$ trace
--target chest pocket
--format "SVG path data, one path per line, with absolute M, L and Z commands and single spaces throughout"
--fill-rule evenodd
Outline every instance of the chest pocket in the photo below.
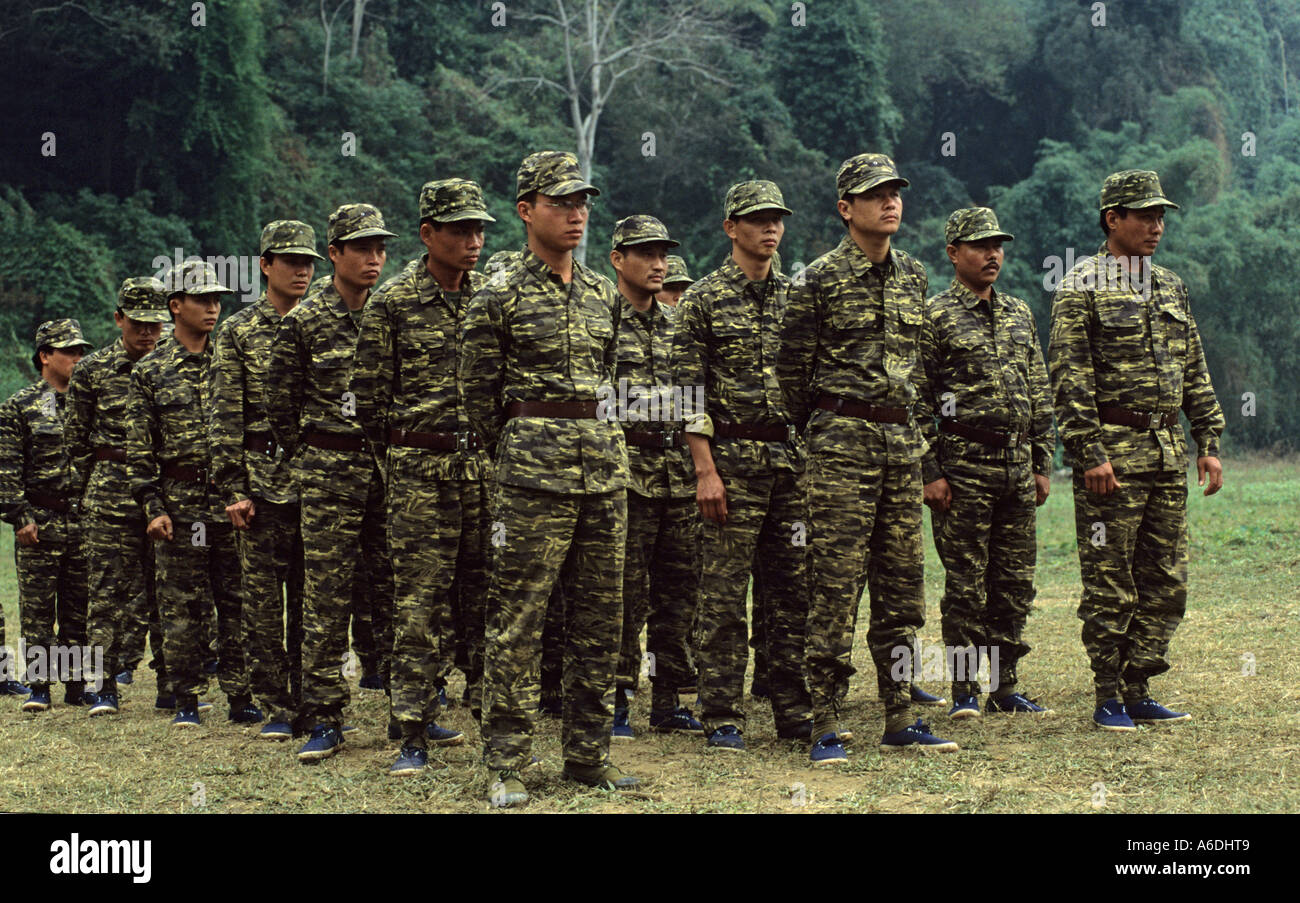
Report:
M 567 356 L 563 313 L 548 306 L 539 310 L 531 310 L 526 313 L 517 311 L 510 327 L 512 355 L 523 372 L 561 372 L 564 368 Z
M 837 308 L 830 313 L 828 319 L 832 329 L 838 334 L 849 336 L 858 335 L 865 331 L 873 331 L 879 328 L 879 319 L 875 310 L 859 306 Z
M 172 439 L 182 436 L 196 424 L 201 422 L 201 413 L 197 409 L 199 398 L 193 387 L 184 382 L 178 381 L 159 385 L 155 388 L 154 402 L 164 435 Z
M 646 371 L 648 362 L 646 351 L 641 338 L 633 329 L 626 325 L 620 330 L 617 347 L 617 376 L 631 379 L 641 377 Z
M 1137 335 L 1142 329 L 1141 308 L 1136 296 L 1126 293 L 1099 293 L 1096 297 L 1096 315 L 1104 333 L 1120 337 Z
M 603 351 L 613 337 L 614 331 L 612 315 L 608 309 L 594 303 L 588 303 L 580 305 L 581 313 L 587 331 L 599 348 Z
M 1166 344 L 1172 359 L 1179 362 L 1184 361 L 1188 352 L 1188 344 L 1189 322 L 1187 312 L 1172 304 L 1164 304 L 1159 309 L 1159 322 L 1163 330 Z
M 441 330 L 434 328 L 424 328 L 402 334 L 400 352 L 402 381 L 406 383 L 419 380 L 422 373 L 444 375 L 454 372 L 454 355 L 448 347 L 447 337 Z

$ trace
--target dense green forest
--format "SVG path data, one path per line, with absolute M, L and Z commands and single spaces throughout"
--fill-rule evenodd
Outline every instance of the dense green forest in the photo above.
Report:
M 1045 340 L 1053 276 L 1102 242 L 1095 208 L 1101 179 L 1113 169 L 1155 168 L 1181 210 L 1170 214 L 1158 259 L 1186 280 L 1228 426 L 1227 449 L 1300 446 L 1300 0 L 807 0 L 518 0 L 211 0 L 201 3 L 154 0 L 5 0 L 0 33 L 0 388 L 6 395 L 31 377 L 29 341 L 38 321 L 77 315 L 95 343 L 109 340 L 115 288 L 125 276 L 153 273 L 176 253 L 254 258 L 261 224 L 288 216 L 313 223 L 323 244 L 326 217 L 341 202 L 378 204 L 394 232 L 386 277 L 418 252 L 416 199 L 423 181 L 460 175 L 483 183 L 494 216 L 486 251 L 518 246 L 523 235 L 512 205 L 517 163 L 533 149 L 578 151 L 603 191 L 591 223 L 587 259 L 603 268 L 612 222 L 635 211 L 659 215 L 680 240 L 694 276 L 708 272 L 725 253 L 720 202 L 729 183 L 746 178 L 775 179 L 793 210 L 781 251 L 788 272 L 832 247 L 844 233 L 834 214 L 834 173 L 842 158 L 870 149 L 891 153 L 910 182 L 898 245 L 925 261 L 937 292 L 952 274 L 942 250 L 942 223 L 952 208 L 991 204 L 1014 240 L 999 287 L 1029 301 Z

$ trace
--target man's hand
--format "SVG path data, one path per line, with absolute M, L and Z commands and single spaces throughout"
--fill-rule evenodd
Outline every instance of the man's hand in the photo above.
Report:
M 952 494 L 950 485 L 944 476 L 923 486 L 923 502 L 935 512 L 948 512 L 951 506 Z
M 1206 485 L 1203 495 L 1207 496 L 1217 493 L 1223 486 L 1223 473 L 1220 461 L 1217 457 L 1209 456 L 1197 457 L 1198 485 Z M 1208 474 L 1209 481 L 1206 486 Z
M 246 530 L 251 527 L 251 522 L 255 514 L 255 506 L 252 499 L 244 499 L 226 507 L 226 511 L 235 529 Z
M 172 522 L 169 516 L 165 514 L 152 519 L 147 528 L 147 533 L 148 537 L 156 541 L 165 540 L 170 542 L 173 538 L 173 531 Z
M 1034 474 L 1034 478 L 1036 495 L 1036 506 L 1040 506 L 1044 504 L 1050 493 L 1050 479 L 1047 475 Z
M 16 531 L 16 538 L 20 545 L 30 547 L 39 543 L 38 534 L 38 528 L 37 524 L 33 523 L 25 526 Z
M 1084 471 L 1085 485 L 1088 491 L 1101 495 L 1110 495 L 1116 490 L 1124 487 L 1116 478 L 1111 463 L 1108 461 L 1101 465 Z
M 703 518 L 725 525 L 727 517 L 726 496 L 725 488 L 716 470 L 699 476 L 697 480 L 697 502 Z

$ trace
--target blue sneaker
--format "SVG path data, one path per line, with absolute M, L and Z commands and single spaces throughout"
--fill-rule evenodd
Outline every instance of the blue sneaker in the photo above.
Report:
M 130 669 L 119 672 L 115 677 L 115 683 L 122 685 L 129 685 L 133 684 L 133 673 Z
M 974 719 L 981 717 L 981 713 L 977 695 L 968 695 L 957 696 L 956 702 L 949 712 L 949 717 L 954 720 Z
M 236 697 L 230 700 L 231 704 L 228 718 L 230 722 L 241 724 L 253 724 L 262 722 L 264 718 L 263 712 L 248 699 Z
M 949 752 L 956 751 L 960 748 L 955 742 L 944 740 L 929 733 L 929 729 L 919 717 L 915 723 L 897 732 L 883 734 L 879 748 L 883 752 L 889 752 L 910 749 L 938 752 Z
M 196 706 L 187 706 L 178 710 L 170 725 L 174 727 L 182 727 L 186 728 L 199 726 L 201 723 L 199 713 Z
M 1025 714 L 1051 714 L 1052 710 L 1040 706 L 1022 694 L 1017 692 L 1001 699 L 989 698 L 986 704 L 986 711 L 990 713 Z
M 389 775 L 400 776 L 416 775 L 428 765 L 428 753 L 425 749 L 404 744 L 398 758 L 389 770 Z
M 634 732 L 630 725 L 629 710 L 624 707 L 617 707 L 614 712 L 613 725 L 611 735 L 612 739 L 619 740 L 630 740 L 634 739 Z
M 343 743 L 340 732 L 327 724 L 317 724 L 311 731 L 310 739 L 301 747 L 297 754 L 297 758 L 303 762 L 309 762 L 318 761 L 335 755 Z
M 277 741 L 283 741 L 291 739 L 293 733 L 291 724 L 284 722 L 272 722 L 265 725 L 258 734 L 259 738 Z
M 91 691 L 83 688 L 78 689 L 74 686 L 69 688 L 65 692 L 65 704 L 71 706 L 84 706 L 93 707 L 98 701 L 98 695 Z
M 1093 715 L 1093 720 L 1096 726 L 1104 730 L 1115 731 L 1135 731 L 1135 726 L 1128 714 L 1125 706 L 1117 699 L 1110 699 L 1098 706 Z
M 670 712 L 651 713 L 649 723 L 651 731 L 665 733 L 674 733 L 703 734 L 705 729 L 703 724 L 693 717 L 690 710 L 680 705 Z
M 847 762 L 847 755 L 842 742 L 837 733 L 832 732 L 823 734 L 811 747 L 810 758 L 811 762 L 814 767 L 830 766 Z
M 369 674 L 362 677 L 359 682 L 359 687 L 363 689 L 374 690 L 384 690 L 383 680 L 381 676 L 377 674 Z
M 21 711 L 28 712 L 40 712 L 48 710 L 51 706 L 51 696 L 48 689 L 42 689 L 40 690 L 32 690 L 29 696 L 21 705 Z
M 713 731 L 707 739 L 707 748 L 729 751 L 742 752 L 746 749 L 741 730 L 735 725 L 725 724 Z
M 95 717 L 103 715 L 114 715 L 119 713 L 119 699 L 117 695 L 112 693 L 99 694 L 96 704 L 91 707 L 88 713 L 90 717 Z
M 343 724 L 340 729 L 344 739 L 346 739 L 346 735 L 357 731 L 359 729 L 355 726 L 350 724 Z
M 0 696 L 10 695 L 17 696 L 26 696 L 31 692 L 29 688 L 17 680 L 10 679 L 0 681 Z
M 1136 723 L 1149 724 L 1158 724 L 1189 720 L 1193 717 L 1189 713 L 1172 711 L 1148 697 L 1147 699 L 1132 705 L 1125 705 L 1132 721 Z
M 464 743 L 465 738 L 462 732 L 440 726 L 431 722 L 426 727 L 425 732 L 426 738 L 437 746 L 444 747 L 457 746 Z
M 914 682 L 910 686 L 910 697 L 912 704 L 930 706 L 940 706 L 948 704 L 945 697 L 932 695 L 921 689 Z

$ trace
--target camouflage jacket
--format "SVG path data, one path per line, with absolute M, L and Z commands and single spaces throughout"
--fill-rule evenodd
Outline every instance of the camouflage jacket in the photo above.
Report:
M 1182 428 L 1139 429 L 1100 422 L 1099 406 L 1117 406 L 1134 412 L 1185 412 L 1200 456 L 1217 456 L 1225 419 L 1213 391 L 1196 323 L 1191 314 L 1185 285 L 1171 270 L 1151 264 L 1148 280 L 1130 279 L 1103 245 L 1099 254 L 1081 261 L 1065 276 L 1053 299 L 1049 359 L 1058 426 L 1069 464 L 1077 469 L 1090 469 L 1110 461 L 1116 473 L 1187 469 L 1186 439 Z
M 389 429 L 444 433 L 469 433 L 470 425 L 461 400 L 456 373 L 461 322 L 471 296 L 484 285 L 485 277 L 477 272 L 465 273 L 458 303 L 445 294 L 421 257 L 408 263 L 401 273 L 383 284 L 366 305 L 352 367 L 350 388 L 355 398 L 358 417 L 378 459 L 384 460 L 386 446 L 388 473 L 410 473 L 426 479 L 482 480 L 491 476 L 491 463 L 486 449 L 455 451 L 429 450 L 399 446 L 387 447 Z
M 566 286 L 552 269 L 528 249 L 501 270 L 470 300 L 461 327 L 459 375 L 466 412 L 473 428 L 495 449 L 496 478 L 499 483 L 565 494 L 612 492 L 627 487 L 628 465 L 622 427 L 611 420 L 518 417 L 506 420 L 506 407 L 513 402 L 596 402 L 600 393 L 611 393 L 621 301 L 609 280 L 575 261 L 571 282 Z
M 944 476 L 944 464 L 955 459 L 1031 463 L 1035 474 L 1049 475 L 1055 446 L 1051 400 L 1046 370 L 1031 311 L 1024 300 L 992 290 L 991 302 L 982 300 L 956 278 L 947 290 L 926 301 L 926 316 L 921 335 L 921 354 L 927 377 L 915 409 L 917 422 L 929 445 L 922 462 L 923 480 L 928 483 Z M 1006 448 L 998 448 L 939 431 L 936 418 L 950 419 L 967 426 L 1027 437 L 1025 441 Z
M 779 373 L 795 422 L 812 430 L 844 433 L 844 439 L 885 464 L 904 464 L 919 460 L 927 446 L 914 417 L 901 424 L 868 421 L 814 408 L 820 396 L 827 395 L 882 406 L 910 408 L 916 401 L 925 375 L 918 347 L 929 281 L 923 265 L 904 252 L 892 247 L 885 263 L 874 266 L 849 235 L 839 245 L 810 264 L 795 281 L 782 333 Z
M 220 494 L 209 484 L 165 476 L 162 469 L 170 465 L 196 468 L 210 476 L 210 457 L 207 436 L 210 413 L 209 370 L 214 352 L 210 336 L 202 352 L 191 352 L 170 335 L 159 342 L 154 351 L 142 357 L 132 370 L 127 405 L 127 471 L 132 494 L 143 509 L 146 523 L 166 513 L 176 527 L 205 522 L 209 529 L 229 523 Z
M 265 402 L 271 346 L 281 317 L 263 292 L 257 302 L 240 310 L 225 321 L 215 334 L 213 362 L 211 372 L 212 421 L 209 433 L 214 479 L 228 504 L 255 497 L 274 503 L 297 503 L 297 491 L 292 481 L 289 459 L 278 444 L 272 453 L 245 448 L 245 436 L 272 438 Z
M 266 409 L 272 432 L 291 460 L 292 473 L 302 495 L 324 493 L 360 501 L 366 500 L 376 464 L 368 450 L 359 452 L 321 449 L 306 445 L 303 440 L 313 430 L 347 438 L 365 438 L 348 382 L 359 327 L 333 284 L 330 275 L 317 280 L 302 301 L 280 320 L 272 343 L 266 395 Z
M 124 344 L 119 340 L 84 357 L 73 370 L 68 391 L 68 410 L 65 433 L 69 454 L 85 488 L 82 506 L 83 512 L 105 520 L 134 524 L 140 520 L 142 513 L 131 492 L 125 463 L 107 459 L 95 461 L 95 449 L 104 447 L 125 450 L 127 427 L 126 406 L 133 363 L 127 356 Z
M 648 312 L 639 312 L 623 298 L 617 345 L 616 390 L 621 409 L 627 403 L 621 417 L 625 430 L 657 431 L 682 429 L 679 393 L 674 392 L 670 362 L 675 315 L 675 309 L 652 299 Z M 658 447 L 634 445 L 629 442 L 627 446 L 630 472 L 629 490 L 639 495 L 654 498 L 694 497 L 695 477 L 690 450 L 685 447 Z M 685 401 L 693 405 L 693 398 Z
M 18 391 L 0 406 L 0 516 L 17 529 L 34 523 L 43 528 L 52 522 L 61 525 L 64 515 L 29 500 L 28 493 L 37 492 L 61 498 L 75 506 L 81 496 L 81 481 L 71 461 L 65 441 L 65 424 L 67 413 L 65 394 L 57 392 L 43 379 Z
M 789 428 L 793 422 L 782 393 L 776 369 L 782 322 L 786 312 L 790 279 L 779 272 L 775 262 L 767 279 L 761 282 L 750 281 L 730 256 L 721 266 L 689 287 L 678 302 L 672 357 L 673 382 L 685 393 L 694 393 L 703 386 L 704 411 L 716 425 L 717 421 L 754 426 Z M 802 441 L 796 437 L 786 442 L 728 438 L 714 440 L 712 454 L 720 473 L 762 473 L 775 469 L 802 472 L 804 460 Z

